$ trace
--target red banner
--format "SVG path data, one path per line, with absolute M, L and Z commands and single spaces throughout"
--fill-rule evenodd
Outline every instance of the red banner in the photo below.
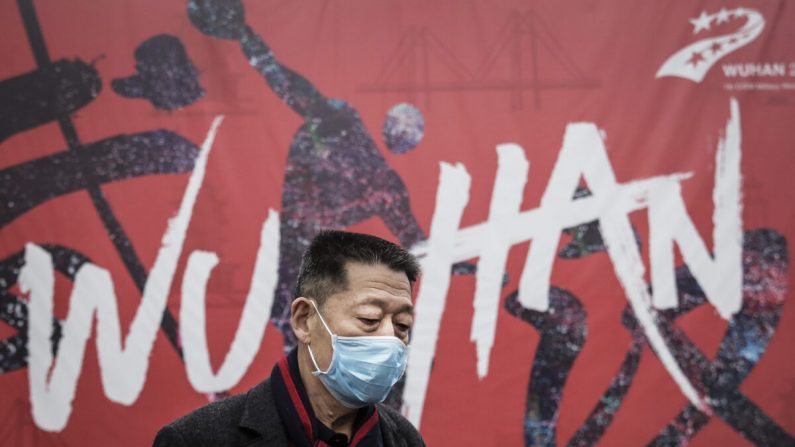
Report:
M 326 227 L 371 233 L 402 244 L 419 256 L 424 272 L 415 293 L 416 311 L 407 374 L 386 401 L 418 426 L 428 445 L 792 445 L 795 441 L 795 366 L 787 343 L 795 336 L 788 256 L 795 219 L 791 206 L 795 102 L 794 11 L 785 1 L 642 3 L 626 1 L 310 2 L 213 0 L 112 2 L 19 0 L 0 4 L 0 55 L 0 378 L 3 445 L 148 445 L 159 427 L 201 405 L 248 389 L 267 377 L 274 363 L 296 343 L 289 326 L 289 305 L 301 254 L 315 234 Z

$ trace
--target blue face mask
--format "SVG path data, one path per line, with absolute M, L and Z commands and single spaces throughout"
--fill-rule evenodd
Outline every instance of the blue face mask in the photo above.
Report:
M 316 304 L 312 302 L 322 323 L 331 336 L 331 343 L 333 352 L 331 361 L 326 371 L 321 371 L 315 359 L 311 346 L 308 346 L 311 359 L 316 369 L 312 374 L 319 378 L 331 395 L 348 408 L 357 408 L 384 401 L 393 385 L 402 377 L 407 365 L 407 346 L 395 336 L 358 336 L 354 337 L 338 336 L 332 332 L 320 313 Z

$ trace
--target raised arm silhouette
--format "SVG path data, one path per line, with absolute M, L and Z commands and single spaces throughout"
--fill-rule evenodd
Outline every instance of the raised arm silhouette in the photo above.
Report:
M 295 282 L 302 255 L 311 240 L 320 230 L 329 228 L 342 229 L 378 215 L 404 247 L 410 247 L 426 237 L 411 210 L 408 191 L 399 175 L 389 166 L 364 125 L 358 112 L 345 101 L 326 97 L 308 80 L 279 61 L 262 37 L 246 24 L 244 11 L 239 1 L 207 0 L 189 2 L 189 14 L 195 26 L 204 33 L 215 37 L 238 40 L 248 61 L 263 77 L 269 86 L 290 108 L 305 120 L 293 137 L 289 151 L 283 186 L 281 209 L 279 278 L 271 318 L 285 337 L 285 351 L 296 345 L 289 324 L 290 303 L 294 297 L 292 287 Z M 409 104 L 400 104 L 389 111 L 384 130 L 388 146 L 394 153 L 402 153 L 414 147 L 422 138 L 424 124 L 419 110 Z

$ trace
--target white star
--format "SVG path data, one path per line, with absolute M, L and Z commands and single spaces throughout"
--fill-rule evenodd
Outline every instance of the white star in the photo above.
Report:
M 717 14 L 717 19 L 716 23 L 719 24 L 728 21 L 731 15 L 729 11 L 724 8 L 722 8 Z
M 701 14 L 698 18 L 694 18 L 689 20 L 694 27 L 693 33 L 696 34 L 702 30 L 709 30 L 710 28 L 711 16 L 704 11 L 703 10 Z

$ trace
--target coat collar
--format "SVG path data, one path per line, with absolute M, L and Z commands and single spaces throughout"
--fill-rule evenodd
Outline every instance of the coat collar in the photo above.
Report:
M 284 431 L 282 422 L 278 413 L 272 393 L 270 379 L 266 379 L 247 392 L 244 406 L 244 410 L 238 427 L 242 430 L 250 432 L 257 435 L 249 445 L 254 446 L 287 446 L 288 442 Z

